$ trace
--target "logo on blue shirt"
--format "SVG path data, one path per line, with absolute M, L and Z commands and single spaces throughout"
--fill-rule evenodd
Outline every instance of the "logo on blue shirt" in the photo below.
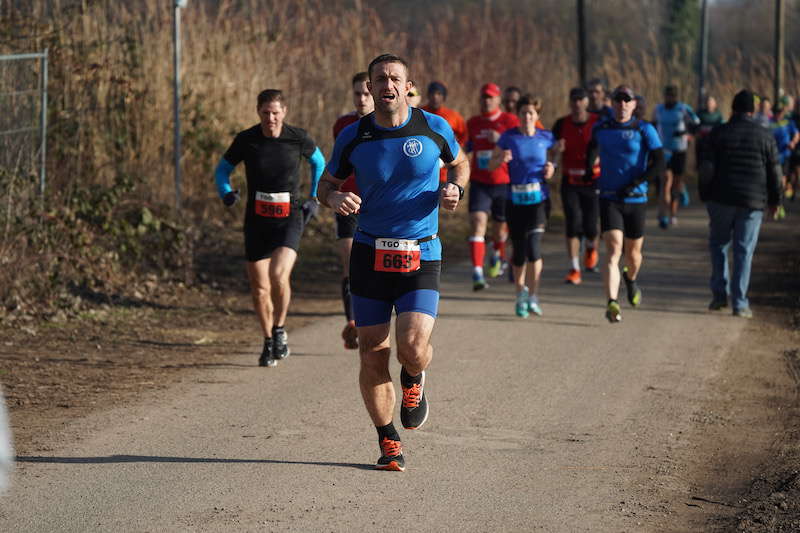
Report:
M 411 157 L 416 157 L 422 154 L 423 148 L 422 142 L 415 138 L 410 138 L 404 142 L 403 147 L 403 151 L 406 156 Z

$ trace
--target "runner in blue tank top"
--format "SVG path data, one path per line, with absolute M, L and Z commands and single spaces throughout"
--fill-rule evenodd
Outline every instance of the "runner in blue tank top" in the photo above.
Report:
M 641 304 L 641 291 L 636 282 L 642 261 L 641 254 L 645 221 L 648 183 L 663 170 L 664 160 L 662 144 L 653 125 L 632 116 L 636 106 L 635 94 L 631 88 L 623 85 L 618 87 L 611 95 L 615 118 L 595 125 L 588 149 L 586 173 L 590 173 L 599 154 L 601 164 L 601 173 L 599 178 L 601 233 L 607 249 L 606 261 L 603 270 L 603 277 L 608 300 L 606 318 L 613 323 L 622 320 L 618 298 L 620 280 L 619 263 L 624 247 L 625 265 L 623 272 L 629 303 L 635 307 Z
M 489 165 L 491 171 L 504 163 L 508 165 L 510 184 L 506 207 L 508 224 L 513 245 L 512 272 L 517 291 L 515 313 L 521 317 L 527 317 L 531 313 L 541 317 L 542 313 L 537 294 L 543 265 L 541 251 L 541 241 L 546 223 L 545 203 L 549 197 L 549 189 L 547 183 L 554 173 L 554 165 L 548 161 L 548 153 L 557 145 L 552 132 L 535 128 L 542 105 L 542 100 L 525 94 L 517 102 L 517 113 L 521 126 L 504 131 L 494 149 Z
M 430 338 L 438 308 L 441 244 L 437 236 L 439 204 L 450 211 L 456 208 L 469 177 L 469 163 L 461 151 L 450 126 L 443 118 L 408 106 L 406 98 L 411 87 L 407 62 L 397 56 L 385 54 L 374 59 L 368 67 L 368 86 L 375 103 L 375 111 L 343 130 L 336 140 L 332 156 L 319 187 L 319 201 L 344 216 L 360 210 L 359 225 L 351 252 L 350 273 L 353 310 L 357 328 L 361 365 L 359 379 L 364 402 L 377 431 L 381 453 L 376 469 L 404 471 L 405 466 L 400 438 L 392 422 L 395 393 L 389 370 L 391 313 L 396 310 L 397 356 L 402 366 L 400 377 L 402 391 L 401 422 L 406 429 L 417 429 L 428 419 L 428 405 L 424 391 L 426 369 L 432 357 Z M 359 193 L 338 191 L 341 182 L 354 171 Z M 439 159 L 453 169 L 450 183 L 441 184 L 439 179 Z

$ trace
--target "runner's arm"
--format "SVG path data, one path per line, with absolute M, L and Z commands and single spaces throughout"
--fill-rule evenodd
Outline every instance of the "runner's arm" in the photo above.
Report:
M 230 183 L 230 175 L 235 167 L 222 156 L 215 170 L 215 181 L 219 197 L 224 198 L 229 193 L 234 191 Z
M 459 150 L 458 154 L 454 160 L 446 166 L 453 170 L 449 173 L 448 181 L 440 190 L 440 205 L 444 208 L 451 211 L 455 210 L 466 186 L 469 180 L 470 169 L 469 162 L 463 150 Z
M 545 174 L 544 176 L 546 180 L 550 180 L 554 176 L 557 165 L 557 161 L 561 152 L 561 142 L 559 141 L 554 143 L 552 147 L 547 151 L 547 161 L 545 165 Z
M 488 170 L 493 171 L 495 170 L 503 164 L 508 162 L 512 160 L 512 155 L 510 150 L 505 150 L 498 146 L 495 146 L 490 160 L 487 167 Z
M 358 212 L 361 204 L 361 198 L 353 192 L 342 192 L 338 190 L 344 181 L 335 177 L 325 170 L 319 183 L 318 192 L 318 198 L 321 204 L 332 209 L 336 212 L 345 216 Z
M 650 151 L 648 166 L 645 172 L 638 178 L 634 180 L 623 188 L 618 191 L 619 196 L 625 197 L 634 191 L 637 187 L 643 183 L 652 181 L 658 176 L 663 173 L 666 167 L 663 148 L 659 147 Z
M 586 167 L 584 176 L 589 178 L 593 176 L 594 168 L 598 158 L 599 154 L 599 147 L 596 139 L 594 135 L 593 135 L 587 147 Z
M 311 186 L 309 195 L 312 199 L 316 199 L 318 194 L 318 186 L 325 167 L 325 160 L 323 155 L 318 146 L 308 159 L 311 170 Z

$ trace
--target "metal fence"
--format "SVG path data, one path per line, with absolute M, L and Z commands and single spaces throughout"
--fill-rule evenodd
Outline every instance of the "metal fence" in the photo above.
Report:
M 24 191 L 33 188 L 25 184 L 35 183 L 38 176 L 38 194 L 44 196 L 46 179 L 47 86 L 48 52 L 46 48 L 42 53 L 0 55 L 0 188 L 4 194 L 20 197 L 25 197 Z

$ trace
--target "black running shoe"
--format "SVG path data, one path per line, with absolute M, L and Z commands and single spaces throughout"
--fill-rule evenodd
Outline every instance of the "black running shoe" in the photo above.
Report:
M 273 367 L 277 365 L 277 361 L 272 357 L 272 338 L 264 338 L 264 344 L 263 349 L 258 361 L 258 365 L 264 367 L 264 366 Z
M 626 287 L 627 298 L 629 302 L 633 307 L 637 307 L 641 304 L 642 296 L 642 291 L 638 286 L 635 280 L 629 279 L 627 272 L 627 266 L 623 270 L 623 277 Z
M 416 429 L 422 426 L 426 422 L 429 412 L 428 404 L 424 393 L 425 375 L 424 371 L 414 378 L 407 374 L 403 367 L 401 370 L 401 384 L 403 396 L 400 412 L 402 425 L 407 429 Z
M 382 455 L 378 460 L 375 466 L 376 470 L 399 471 L 401 472 L 405 470 L 405 462 L 402 453 L 402 446 L 401 441 L 389 439 L 388 437 L 384 437 L 379 443 Z
M 290 355 L 290 350 L 288 346 L 288 336 L 284 328 L 273 328 L 272 349 L 273 359 L 280 360 L 284 359 Z

